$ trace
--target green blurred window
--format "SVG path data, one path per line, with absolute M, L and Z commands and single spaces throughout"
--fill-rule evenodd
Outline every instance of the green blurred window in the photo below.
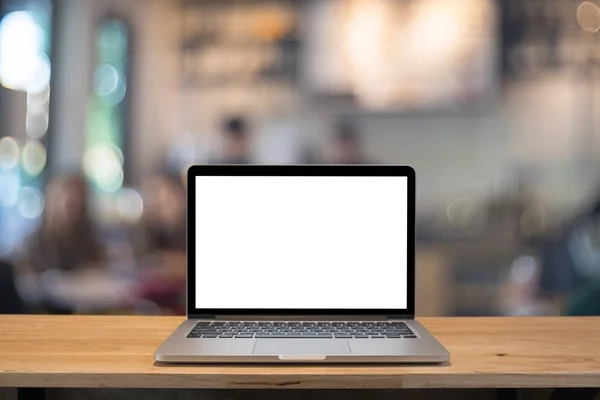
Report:
M 96 38 L 96 65 L 93 77 L 93 91 L 87 107 L 85 139 L 84 170 L 94 190 L 100 194 L 109 194 L 118 192 L 123 186 L 126 176 L 125 148 L 126 140 L 128 84 L 129 52 L 129 31 L 127 25 L 121 19 L 106 19 L 99 25 Z

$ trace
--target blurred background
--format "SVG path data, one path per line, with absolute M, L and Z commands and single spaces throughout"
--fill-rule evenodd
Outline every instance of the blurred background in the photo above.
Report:
M 417 315 L 600 315 L 600 112 L 600 2 L 571 0 L 0 0 L 0 259 L 0 313 L 185 314 L 185 169 L 191 163 L 282 164 L 311 163 L 366 164 L 388 163 L 411 164 L 417 171 Z

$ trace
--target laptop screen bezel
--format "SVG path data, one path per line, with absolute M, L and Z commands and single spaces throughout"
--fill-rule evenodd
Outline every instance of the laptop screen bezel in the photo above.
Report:
M 415 310 L 415 244 L 416 240 L 415 219 L 416 196 L 415 191 L 415 171 L 411 166 L 395 165 L 291 165 L 286 166 L 264 165 L 195 165 L 188 168 L 187 181 L 187 315 L 189 319 L 202 318 L 214 318 L 218 316 L 288 316 L 292 317 L 309 316 L 378 316 L 392 318 L 414 318 Z M 324 177 L 350 176 L 362 177 L 366 176 L 381 177 L 406 177 L 408 186 L 407 213 L 407 309 L 219 309 L 197 308 L 195 303 L 196 285 L 196 254 L 195 243 L 196 221 L 195 209 L 196 199 L 196 176 L 315 176 Z

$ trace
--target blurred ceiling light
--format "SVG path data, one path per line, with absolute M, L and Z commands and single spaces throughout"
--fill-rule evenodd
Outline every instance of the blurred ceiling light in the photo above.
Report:
M 40 141 L 36 140 L 31 140 L 26 143 L 23 149 L 22 156 L 22 160 L 23 168 L 27 174 L 32 176 L 36 176 L 40 174 L 44 169 L 46 165 L 47 155 L 46 149 Z
M 585 31 L 591 33 L 595 33 L 600 31 L 600 7 L 593 2 L 589 1 L 584 1 L 578 6 L 577 11 L 577 20 L 581 28 Z
M 19 199 L 17 204 L 17 208 L 20 214 L 25 218 L 29 219 L 33 219 L 37 218 L 42 214 L 44 207 L 44 198 L 42 194 L 38 189 L 31 187 L 22 187 L 19 194 Z
M 124 188 L 119 194 L 117 201 L 117 209 L 119 214 L 122 219 L 130 223 L 135 223 L 142 217 L 144 206 L 142 197 L 139 192 L 131 188 Z
M 0 139 L 0 168 L 7 169 L 11 169 L 17 166 L 19 161 L 20 148 L 17 142 L 14 138 L 10 137 L 5 137 Z
M 43 82 L 49 82 L 49 63 L 41 51 L 43 44 L 43 31 L 28 11 L 11 12 L 0 21 L 0 84 L 11 89 L 25 91 L 39 89 Z
M 117 146 L 97 146 L 85 152 L 83 162 L 85 171 L 89 178 L 103 191 L 109 193 L 115 192 L 122 187 L 124 176 L 122 166 L 123 159 L 122 153 L 116 151 Z

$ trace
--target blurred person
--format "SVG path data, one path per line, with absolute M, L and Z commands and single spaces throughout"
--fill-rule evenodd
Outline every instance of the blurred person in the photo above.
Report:
M 566 300 L 565 314 L 573 316 L 600 316 L 600 199 L 596 198 L 591 210 L 586 213 L 583 218 L 578 218 L 573 228 L 570 229 L 566 243 L 571 263 L 566 265 L 572 267 L 578 279 L 572 291 L 568 293 Z
M 160 172 L 151 178 L 147 183 L 143 191 L 144 195 L 144 212 L 141 222 L 141 234 L 138 243 L 138 264 L 140 268 L 140 278 L 139 294 L 142 298 L 149 300 L 159 307 L 163 313 L 172 314 L 185 314 L 185 287 L 187 267 L 186 258 L 186 194 L 181 177 L 167 172 Z
M 89 289 L 98 273 L 103 276 L 106 259 L 104 248 L 97 237 L 96 228 L 91 218 L 89 208 L 89 188 L 85 177 L 80 174 L 73 174 L 63 178 L 56 179 L 48 185 L 45 209 L 40 226 L 21 251 L 21 257 L 17 254 L 20 275 L 22 279 L 21 295 L 35 307 L 40 307 L 44 312 L 57 313 L 72 313 L 77 304 L 91 293 Z
M 144 190 L 144 213 L 142 217 L 143 252 L 150 252 L 185 251 L 186 247 L 186 193 L 180 177 L 166 172 L 162 172 L 152 177 L 146 184 Z
M 370 160 L 368 160 L 363 151 L 360 136 L 355 126 L 346 122 L 339 122 L 336 127 L 331 143 L 330 151 L 327 157 L 327 163 L 334 164 L 339 164 L 343 165 L 348 164 L 369 164 L 374 163 Z
M 85 176 L 78 174 L 73 174 L 63 179 L 59 179 L 50 183 L 46 197 L 46 204 L 41 226 L 30 240 L 25 257 L 25 264 L 34 271 L 38 273 L 50 270 L 72 271 L 84 268 L 96 267 L 106 260 L 104 250 L 97 236 L 96 228 L 91 218 L 89 208 L 89 189 Z
M 539 291 L 542 296 L 558 298 L 562 304 L 562 313 L 571 316 L 600 316 L 600 195 L 598 195 L 591 207 L 575 217 L 560 230 L 556 236 L 547 241 L 542 250 L 543 257 L 542 272 L 539 282 Z
M 224 120 L 221 130 L 223 145 L 222 157 L 212 162 L 216 164 L 247 164 L 251 163 L 251 133 L 246 119 L 242 117 L 231 117 Z

